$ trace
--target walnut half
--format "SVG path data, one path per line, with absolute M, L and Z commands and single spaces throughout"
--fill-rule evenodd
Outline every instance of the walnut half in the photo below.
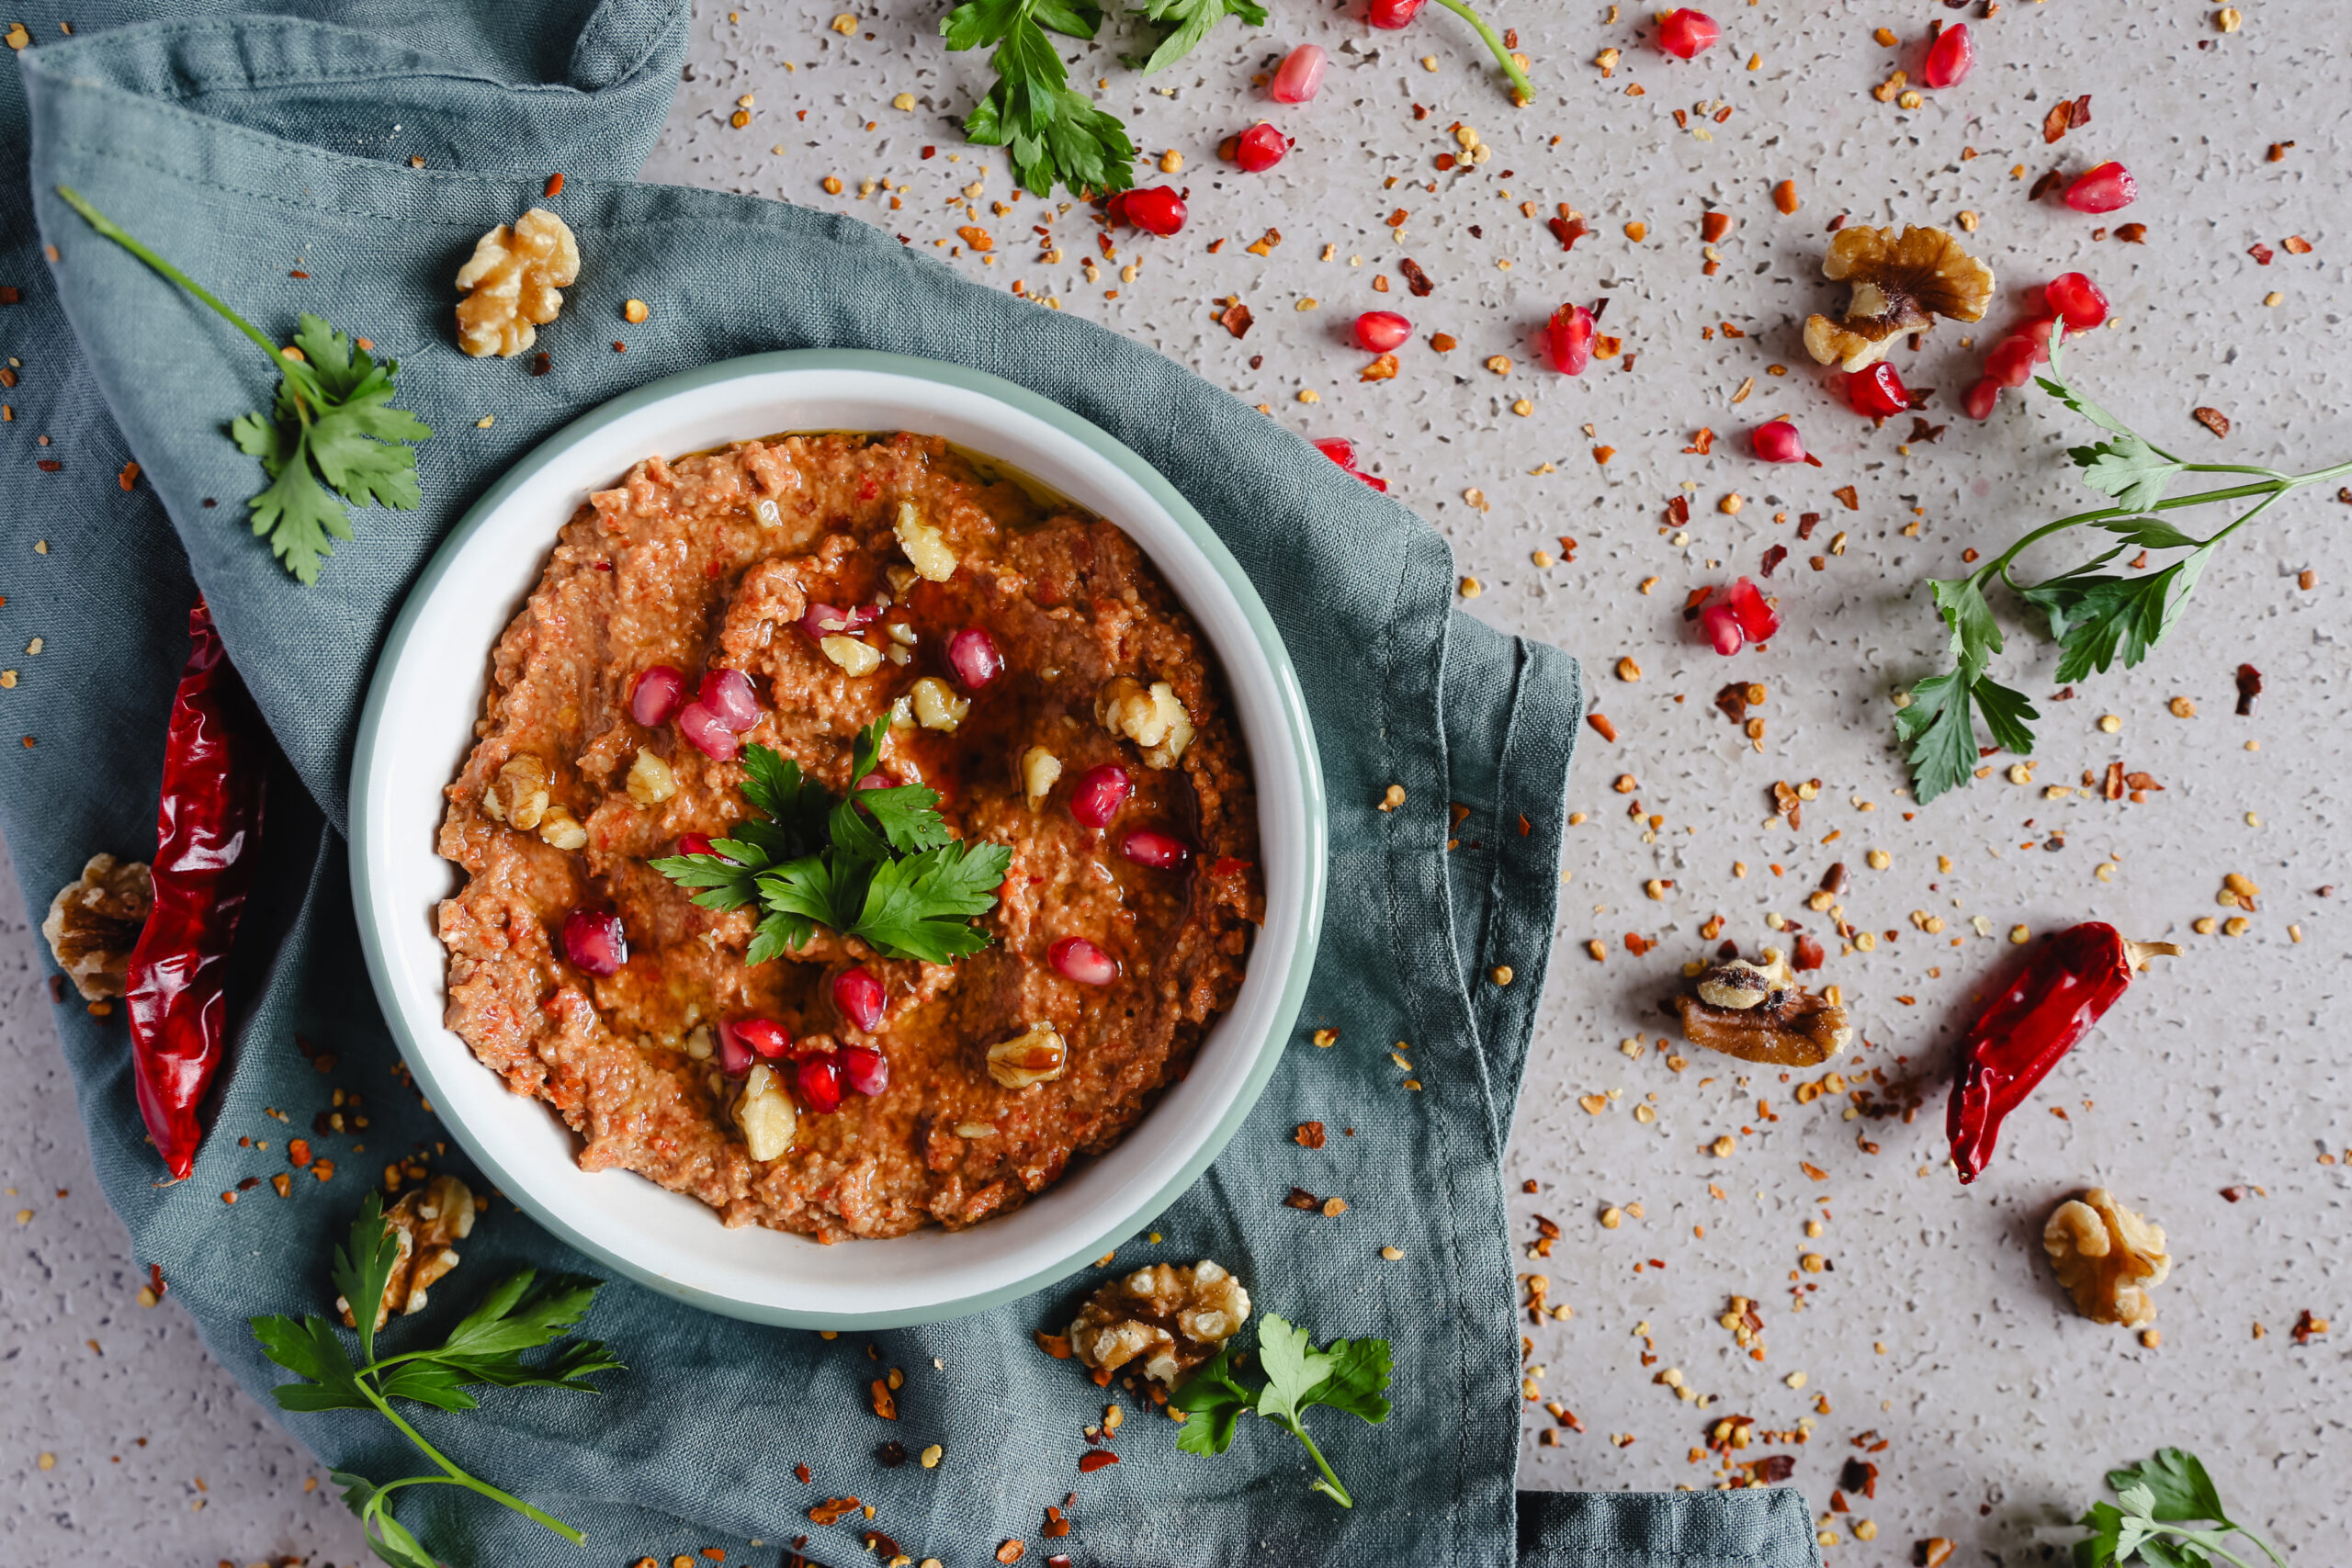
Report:
M 459 345 L 468 355 L 510 356 L 531 348 L 536 341 L 536 325 L 555 321 L 562 302 L 561 288 L 576 281 L 581 259 L 576 239 L 561 219 L 550 211 L 534 208 L 511 225 L 503 224 L 483 235 L 455 282 L 467 295 L 456 307 Z
M 1934 227 L 1907 226 L 1901 231 L 1852 225 L 1838 231 L 1824 263 L 1825 276 L 1852 285 L 1851 299 L 1841 318 L 1812 314 L 1804 329 L 1804 345 L 1815 360 L 1853 373 L 1882 359 L 1898 336 L 1928 329 L 1937 315 L 1966 323 L 1982 320 L 1994 294 L 1995 277 L 1988 265 L 1965 254 L 1953 235 Z
M 1248 1292 L 1233 1275 L 1213 1261 L 1204 1259 L 1190 1267 L 1164 1263 L 1149 1266 L 1102 1286 L 1082 1306 L 1069 1333 L 1072 1349 L 1086 1366 L 1113 1372 L 1140 1358 L 1146 1377 L 1171 1388 L 1183 1374 L 1210 1359 L 1248 1318 L 1250 1308 Z
M 88 859 L 79 878 L 58 891 L 40 927 L 56 962 L 86 1002 L 124 996 L 126 965 L 153 906 L 151 870 L 144 862 L 121 862 L 104 852 Z
M 2148 1290 L 2167 1278 L 2171 1264 L 2163 1230 L 2116 1201 L 2107 1190 L 2098 1187 L 2059 1204 L 2046 1223 L 2042 1242 L 2058 1279 L 2072 1295 L 2079 1312 L 2095 1321 L 2137 1328 L 2154 1320 L 2157 1311 Z
M 1760 965 L 1735 960 L 1710 967 L 1696 977 L 1693 987 L 1673 998 L 1688 1041 L 1742 1059 L 1785 1066 L 1813 1066 L 1841 1052 L 1853 1036 L 1845 1010 L 1799 985 L 1779 948 L 1767 948 Z
M 1114 736 L 1127 739 L 1138 748 L 1147 765 L 1158 771 L 1174 767 L 1193 738 L 1194 729 L 1189 715 L 1167 682 L 1153 682 L 1148 688 L 1133 677 L 1120 674 L 1105 683 L 1097 695 L 1095 708 L 1098 723 Z
M 470 1235 L 478 1205 L 469 1189 L 456 1176 L 443 1175 L 400 1199 L 383 1216 L 386 1230 L 398 1235 L 400 1250 L 381 1300 L 376 1305 L 374 1326 L 380 1329 L 395 1308 L 406 1315 L 426 1306 L 428 1288 L 456 1267 L 460 1258 L 448 1244 Z M 338 1295 L 336 1305 L 345 1326 L 356 1326 L 351 1303 Z

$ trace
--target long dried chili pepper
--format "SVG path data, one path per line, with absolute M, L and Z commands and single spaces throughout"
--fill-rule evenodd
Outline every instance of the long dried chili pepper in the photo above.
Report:
M 226 1027 L 225 967 L 253 875 L 263 813 L 267 757 L 262 725 L 241 679 L 229 661 L 206 604 L 200 599 L 188 617 L 191 646 L 170 716 L 160 798 L 152 911 L 128 963 L 126 987 L 137 1099 L 151 1136 L 175 1179 L 188 1177 L 202 1134 L 197 1112 L 223 1056 Z
M 2000 996 L 1980 1014 L 1965 1041 L 1963 1067 L 1950 1103 L 1947 1121 L 1953 1161 L 1963 1184 L 1973 1181 L 1990 1159 L 2004 1118 L 2018 1107 L 2127 987 L 2134 972 L 2155 954 L 2180 955 L 2178 944 L 2128 942 L 2109 924 L 2086 921 L 2063 932 L 2036 953 Z

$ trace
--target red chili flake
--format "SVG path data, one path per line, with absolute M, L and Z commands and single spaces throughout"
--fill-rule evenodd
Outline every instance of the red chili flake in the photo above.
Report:
M 2231 422 L 2227 416 L 2216 409 L 2207 406 L 2200 406 L 2192 410 L 2192 418 L 2207 428 L 2218 438 L 2226 437 L 2231 431 Z
M 2297 255 L 2310 254 L 2313 248 L 2311 243 L 2299 235 L 2289 237 L 2281 242 L 2282 247 L 2291 254 Z
M 937 150 L 936 145 L 922 145 L 920 151 L 920 156 L 922 160 L 929 160 L 935 156 Z
M 2260 265 L 2267 266 L 2273 262 L 2275 254 L 2269 246 L 2257 243 L 2249 247 L 2247 254 Z
M 1096 1450 L 1082 1455 L 1079 1461 L 1079 1469 L 1081 1473 L 1090 1473 L 1119 1462 L 1119 1456 L 1114 1452 L 1105 1450 Z
M 1686 454 L 1710 455 L 1714 434 L 1711 427 L 1701 427 L 1694 434 L 1690 445 L 1681 450 Z
M 243 1179 L 237 1183 L 237 1190 L 241 1192 L 250 1190 L 260 1185 L 262 1178 L 255 1176 L 250 1176 Z
M 1695 619 L 1698 611 L 1715 592 L 1714 586 L 1704 586 L 1689 591 L 1683 609 L 1683 616 L 1686 621 Z
M 1409 291 L 1416 297 L 1426 297 L 1433 291 L 1435 286 L 1423 269 L 1412 258 L 1405 258 L 1400 262 L 1399 270 L 1407 280 Z
M 1595 712 L 1587 715 L 1587 722 L 1606 741 L 1614 742 L 1618 738 L 1615 727 L 1604 715 Z
M 14 287 L 0 287 L 0 306 L 10 306 L 18 303 L 21 298 L 20 290 Z
M 1760 570 L 1763 576 L 1770 578 L 1776 568 L 1787 558 L 1789 552 L 1785 546 L 1775 544 L 1767 550 L 1761 560 Z
M 2235 711 L 2238 716 L 2245 716 L 2253 715 L 2256 700 L 2263 691 L 2263 676 L 2251 663 L 2242 663 L 2236 671 L 2235 682 L 2238 695 Z
M 62 464 L 60 460 L 44 458 L 37 460 L 37 466 L 40 470 L 46 472 L 55 472 L 62 470 Z
M 1836 489 L 1832 493 L 1849 511 L 1859 511 L 1859 499 L 1856 488 L 1851 484 Z
M 1453 153 L 1441 153 L 1435 159 L 1434 165 L 1441 172 L 1447 172 L 1454 168 L 1457 161 Z
M 1801 514 L 1799 521 L 1796 536 L 1801 540 L 1809 540 L 1821 520 L 1821 513 L 1809 512 Z
M 2112 232 L 2118 241 L 2132 243 L 2143 243 L 2147 231 L 2145 223 L 2134 221 L 2119 225 Z
M 1800 935 L 1796 941 L 1791 967 L 1797 971 L 1809 971 L 1820 968 L 1825 961 L 1825 951 L 1822 942 L 1808 935 Z
M 1040 1534 L 1049 1539 L 1058 1539 L 1068 1536 L 1071 1528 L 1071 1522 L 1059 1506 L 1047 1506 Z
M 299 1168 L 308 1166 L 311 1159 L 311 1151 L 306 1139 L 298 1137 L 290 1140 L 288 1146 L 288 1162 Z
M 1713 705 L 1735 723 L 1742 722 L 1746 717 L 1747 707 L 1747 682 L 1734 682 L 1722 686 L 1713 700 Z
M 2053 168 L 2039 178 L 2030 189 L 2029 195 L 2029 200 L 2037 200 L 2060 186 L 2063 182 L 2062 171 Z
M 1645 956 L 1656 944 L 1638 933 L 1627 932 L 1623 938 L 1623 943 L 1628 953 L 1636 957 Z
M 1325 1146 L 1327 1140 L 1326 1128 L 1320 1121 L 1310 1121 L 1300 1124 L 1295 1133 L 1295 1139 L 1300 1145 L 1312 1149 L 1318 1149 Z
M 809 1483 L 812 1480 L 812 1475 L 809 1467 L 803 1461 L 795 1465 L 793 1473 L 799 1482 L 805 1484 Z
M 1686 496 L 1678 494 L 1669 498 L 1666 505 L 1669 524 L 1677 526 L 1687 525 L 1690 515 L 1689 500 Z
M 2101 788 L 2104 797 L 2109 800 L 2119 800 L 2124 797 L 2126 791 L 2123 767 L 2120 761 L 2111 761 L 2108 766 Z
M 551 355 L 546 351 L 539 351 L 534 354 L 530 367 L 530 374 L 534 377 L 540 377 L 548 373 L 551 368 Z
M 118 477 L 120 488 L 127 492 L 131 491 L 141 472 L 141 466 L 134 460 L 126 463 Z
M 562 172 L 556 172 L 549 176 L 544 187 L 544 196 L 551 198 L 560 194 L 565 186 L 566 176 Z
M 1303 1212 L 1317 1211 L 1320 1207 L 1320 1201 L 1304 1189 L 1294 1187 L 1283 1201 L 1285 1205 Z
M 2316 1317 L 2306 1308 L 2301 1314 L 2291 1334 L 2298 1345 L 2307 1345 L 2312 1338 L 2326 1335 L 2331 1327 L 2328 1320 Z
M 1589 234 L 1591 231 L 1581 216 L 1574 213 L 1564 205 L 1561 214 L 1546 220 L 1546 226 L 1561 243 L 1564 251 L 1571 251 L 1577 241 Z
M 1517 817 L 1519 834 L 1523 837 L 1529 836 L 1532 831 L 1532 824 L 1524 813 L 1520 813 Z
M 1253 323 L 1252 313 L 1245 304 L 1236 302 L 1217 317 L 1218 321 L 1237 340 L 1244 337 Z
M 830 1499 L 808 1509 L 807 1517 L 813 1522 L 821 1526 L 830 1526 L 846 1515 L 860 1508 L 862 1505 L 855 1496 Z
M 883 1532 L 870 1529 L 863 1532 L 862 1540 L 866 1550 L 878 1553 L 887 1561 L 901 1556 L 901 1549 L 896 1540 Z M 706 1549 L 707 1555 L 719 1549 Z
M 149 1272 L 150 1288 L 159 1299 L 167 1292 L 168 1287 L 159 1263 L 151 1263 Z

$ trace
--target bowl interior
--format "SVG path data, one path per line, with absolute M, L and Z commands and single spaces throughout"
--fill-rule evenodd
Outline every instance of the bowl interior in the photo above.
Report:
M 1319 929 L 1324 858 L 1322 791 L 1304 704 L 1271 619 L 1224 547 L 1166 481 L 1095 427 L 1016 387 L 956 367 L 869 354 L 821 351 L 753 356 L 673 378 L 616 400 L 556 434 L 499 481 L 452 534 L 413 593 L 390 636 L 364 713 L 354 774 L 353 873 L 359 921 L 379 995 L 410 1066 L 451 1130 L 506 1194 L 566 1239 L 648 1284 L 714 1310 L 779 1324 L 878 1327 L 957 1315 L 1051 1283 L 1124 1239 L 1191 1182 L 1230 1137 L 1263 1087 L 1295 1019 Z M 677 456 L 757 435 L 797 430 L 909 430 L 936 435 L 1016 469 L 1127 531 L 1152 559 L 1216 649 L 1249 752 L 1258 792 L 1268 912 L 1234 1007 L 1209 1030 L 1191 1072 L 1104 1157 L 1082 1163 L 1023 1209 L 968 1229 L 827 1245 L 756 1226 L 729 1230 L 704 1205 L 628 1172 L 582 1173 L 574 1163 L 575 1137 L 544 1103 L 511 1094 L 443 1021 L 445 953 L 435 934 L 435 910 L 459 876 L 433 849 L 447 784 L 471 744 L 492 646 L 538 578 L 558 530 L 585 498 L 646 455 Z

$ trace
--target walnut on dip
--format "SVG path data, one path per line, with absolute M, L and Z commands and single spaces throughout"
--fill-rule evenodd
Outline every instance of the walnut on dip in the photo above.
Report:
M 1687 1041 L 1749 1061 L 1786 1066 L 1814 1066 L 1842 1051 L 1853 1035 L 1844 1009 L 1806 989 L 1796 981 L 1779 948 L 1766 948 L 1761 964 L 1736 958 L 1708 967 L 1696 976 L 1690 988 L 1674 998 Z
M 455 281 L 468 294 L 456 307 L 459 345 L 468 355 L 510 356 L 533 347 L 537 325 L 554 322 L 562 304 L 561 288 L 576 281 L 581 258 L 575 237 L 560 218 L 546 209 L 533 209 L 511 225 L 503 224 L 483 235 Z
M 1988 265 L 1965 254 L 1953 235 L 1934 227 L 1907 226 L 1898 234 L 1894 229 L 1856 226 L 1842 229 L 1834 236 L 1823 265 L 1826 277 L 1852 285 L 1851 298 L 1842 316 L 1811 315 L 1804 328 L 1804 346 L 1816 362 L 1857 372 L 1882 359 L 1898 336 L 1928 330 L 1938 316 L 1966 323 L 1982 320 L 1994 294 L 1995 277 Z

